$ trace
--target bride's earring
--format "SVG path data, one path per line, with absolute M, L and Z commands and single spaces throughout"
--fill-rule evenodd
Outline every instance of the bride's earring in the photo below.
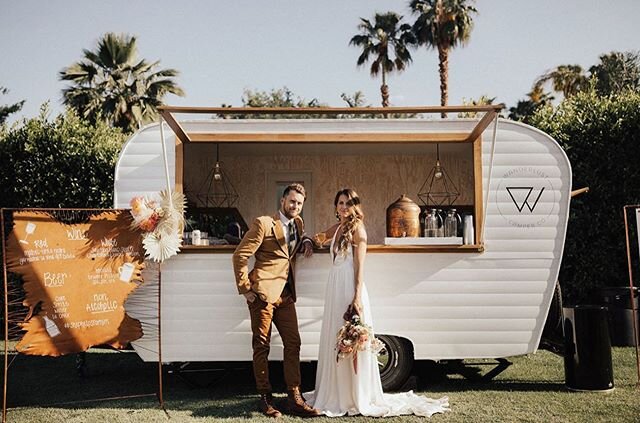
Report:
M 337 210 L 336 209 L 335 216 L 338 221 L 340 221 L 340 216 Z

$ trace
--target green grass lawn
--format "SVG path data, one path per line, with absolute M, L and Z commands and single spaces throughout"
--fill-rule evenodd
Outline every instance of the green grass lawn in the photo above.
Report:
M 8 421 L 13 422 L 171 422 L 246 421 L 250 419 L 270 420 L 261 416 L 257 411 L 251 371 L 248 363 L 228 364 L 227 369 L 215 369 L 178 375 L 165 368 L 164 391 L 165 406 L 170 419 L 160 407 L 155 395 L 113 400 L 95 400 L 99 398 L 153 394 L 157 389 L 157 365 L 142 362 L 135 353 L 91 349 L 86 356 L 86 377 L 77 376 L 74 355 L 58 358 L 20 356 L 10 355 L 8 399 Z M 431 417 L 436 422 L 640 422 L 640 390 L 636 388 L 635 350 L 630 348 L 614 348 L 613 354 L 616 389 L 609 394 L 568 392 L 564 385 L 564 375 L 562 358 L 545 351 L 532 355 L 512 358 L 513 365 L 490 383 L 471 382 L 461 377 L 453 367 L 417 365 L 416 369 L 415 390 L 431 397 L 449 396 L 452 412 Z M 303 364 L 303 377 L 307 390 L 313 383 L 314 365 Z M 274 387 L 282 389 L 279 365 L 274 363 Z M 361 422 L 379 420 L 359 417 L 348 417 L 337 420 Z M 422 417 L 402 417 L 403 421 L 425 421 Z M 314 422 L 335 422 L 336 419 L 318 418 Z M 302 420 L 285 416 L 281 421 Z

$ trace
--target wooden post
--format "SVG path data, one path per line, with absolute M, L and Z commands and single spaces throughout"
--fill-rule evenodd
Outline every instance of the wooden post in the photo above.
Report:
M 159 388 L 158 397 L 161 408 L 163 409 L 168 417 L 168 413 L 166 410 L 164 405 L 163 394 L 163 382 L 162 359 L 162 345 L 161 326 L 162 328 L 161 319 L 161 263 L 158 263 L 158 374 Z
M 632 266 L 630 245 L 628 220 L 627 215 L 627 210 L 630 209 L 636 211 L 636 219 L 638 219 L 638 214 L 637 210 L 640 209 L 640 205 L 628 205 L 623 208 L 624 214 L 625 232 L 629 279 L 630 295 L 632 310 L 632 328 L 634 336 L 636 355 L 637 377 L 636 388 L 640 390 L 640 343 L 638 338 L 637 315 L 637 310 L 635 306 L 634 295 L 634 288 Z M 638 235 L 640 241 L 640 232 Z M 638 226 L 640 229 L 640 224 Z
M 0 209 L 0 218 L 2 241 L 3 267 L 4 285 L 4 349 L 3 392 L 2 415 L 2 423 L 7 423 L 7 396 L 8 374 L 8 331 L 9 327 L 8 322 L 8 284 L 6 259 L 5 236 L 5 224 L 4 215 L 5 209 Z
M 484 121 L 490 113 L 494 119 L 493 133 L 492 140 L 491 148 L 490 159 L 485 197 L 483 204 L 484 208 L 483 210 L 482 223 L 482 227 L 477 229 L 481 232 L 478 240 L 478 244 L 484 244 L 484 231 L 488 206 L 490 187 L 493 165 L 495 149 L 495 145 L 497 137 L 498 114 L 496 113 L 487 112 L 480 122 Z M 479 124 L 475 127 L 477 128 L 481 125 Z M 480 175 L 481 181 L 482 179 L 482 175 Z

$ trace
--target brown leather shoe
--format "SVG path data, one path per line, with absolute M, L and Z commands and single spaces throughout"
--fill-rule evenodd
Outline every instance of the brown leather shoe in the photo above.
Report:
M 320 411 L 306 404 L 300 392 L 299 388 L 295 388 L 288 391 L 288 395 L 287 399 L 283 403 L 283 412 L 300 417 L 316 417 L 321 415 Z
M 277 418 L 282 416 L 282 414 L 279 410 L 275 408 L 273 401 L 273 397 L 271 393 L 261 394 L 259 402 L 259 410 L 265 415 L 269 417 Z

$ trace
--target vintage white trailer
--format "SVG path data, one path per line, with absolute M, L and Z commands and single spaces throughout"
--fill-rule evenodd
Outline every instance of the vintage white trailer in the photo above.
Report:
M 276 209 L 276 184 L 292 180 L 305 182 L 309 195 L 304 211 L 309 233 L 331 225 L 333 194 L 344 185 L 355 188 L 361 194 L 371 241 L 366 262 L 365 279 L 370 293 L 376 333 L 384 335 L 391 354 L 383 373 L 386 387 L 398 386 L 407 375 L 407 368 L 414 358 L 431 360 L 508 357 L 537 351 L 556 284 L 563 251 L 571 191 L 571 166 L 562 148 L 548 135 L 527 125 L 496 118 L 497 106 L 473 109 L 487 114 L 483 118 L 459 119 L 210 119 L 178 121 L 173 116 L 181 111 L 214 114 L 218 109 L 164 108 L 165 139 L 171 185 L 190 194 L 213 166 L 215 146 L 239 196 L 237 208 L 248 223 L 260 214 L 273 214 Z M 233 246 L 185 246 L 181 252 L 161 265 L 161 333 L 163 362 L 251 361 L 250 323 L 245 301 L 236 292 L 231 261 Z M 441 161 L 461 191 L 459 201 L 472 209 L 477 237 L 470 246 L 384 246 L 385 207 L 402 194 L 414 198 L 434 162 L 435 144 L 440 144 Z M 133 195 L 153 195 L 166 188 L 159 124 L 149 125 L 136 132 L 124 145 L 116 166 L 114 207 L 127 208 Z M 310 259 L 300 259 L 297 271 L 298 312 L 302 341 L 302 360 L 317 360 L 325 284 L 331 261 L 320 250 Z M 151 265 L 145 273 L 146 283 L 127 302 L 127 312 L 143 321 L 144 336 L 132 345 L 144 361 L 158 361 L 157 268 Z M 282 347 L 275 330 L 270 359 L 282 359 Z M 471 111 L 463 106 L 448 111 Z

